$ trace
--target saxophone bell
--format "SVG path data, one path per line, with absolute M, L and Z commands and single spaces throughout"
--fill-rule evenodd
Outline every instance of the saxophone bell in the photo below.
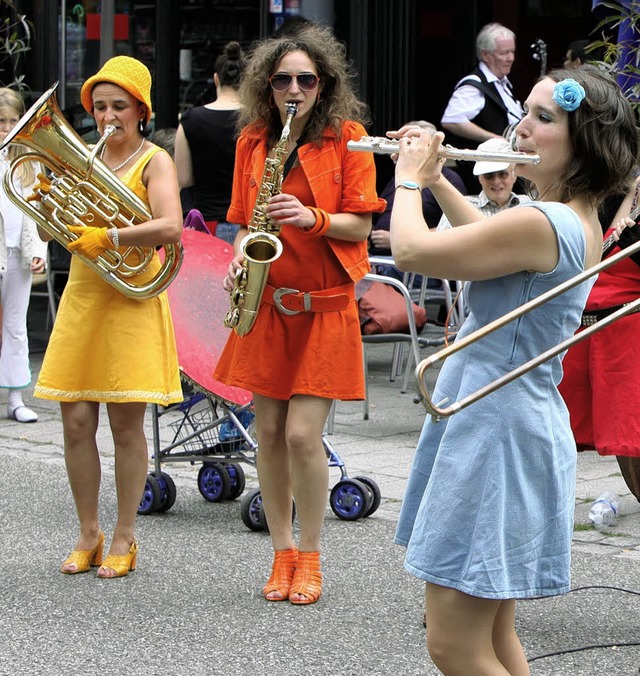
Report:
M 268 232 L 257 231 L 247 234 L 241 241 L 240 248 L 245 259 L 252 263 L 259 264 L 270 264 L 280 257 L 283 251 L 283 245 L 279 238 Z

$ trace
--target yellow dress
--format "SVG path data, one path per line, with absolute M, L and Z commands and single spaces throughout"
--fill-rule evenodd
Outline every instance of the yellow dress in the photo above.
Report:
M 72 256 L 69 278 L 64 291 L 34 393 L 35 397 L 66 402 L 83 401 L 110 402 L 146 402 L 166 405 L 183 400 L 173 326 L 166 291 L 154 298 L 142 300 L 128 298 L 104 281 L 77 256 Z M 147 193 L 142 181 L 143 169 L 160 147 L 153 147 L 147 151 L 123 177 L 122 181 L 146 203 Z M 148 267 L 150 273 L 161 265 L 157 251 Z

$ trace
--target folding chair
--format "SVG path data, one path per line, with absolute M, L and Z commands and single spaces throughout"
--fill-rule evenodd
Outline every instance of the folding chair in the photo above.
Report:
M 364 418 L 369 419 L 370 410 L 368 392 L 368 364 L 367 347 L 370 345 L 394 343 L 394 349 L 389 380 L 394 381 L 397 374 L 404 372 L 400 393 L 405 393 L 408 388 L 412 367 L 415 368 L 420 359 L 420 344 L 413 309 L 413 303 L 410 292 L 403 282 L 391 277 L 370 273 L 365 276 L 367 280 L 380 282 L 390 286 L 400 292 L 404 299 L 407 313 L 408 333 L 386 333 L 366 335 L 362 335 L 365 378 L 365 407 Z M 410 348 L 404 367 L 402 369 L 403 352 L 401 348 L 404 344 Z

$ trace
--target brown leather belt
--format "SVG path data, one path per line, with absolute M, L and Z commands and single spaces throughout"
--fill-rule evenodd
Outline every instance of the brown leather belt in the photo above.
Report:
M 355 287 L 352 282 L 344 285 L 317 291 L 304 292 L 294 289 L 284 287 L 276 288 L 266 284 L 262 298 L 263 302 L 273 305 L 282 313 L 286 315 L 294 315 L 303 312 L 328 312 L 344 310 L 351 301 L 355 301 Z

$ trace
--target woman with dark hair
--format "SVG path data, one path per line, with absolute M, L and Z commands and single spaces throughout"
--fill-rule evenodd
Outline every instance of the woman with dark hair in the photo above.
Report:
M 285 124 L 289 104 L 297 104 L 297 112 L 291 123 L 287 158 L 282 158 L 283 190 L 259 206 L 279 227 L 284 253 L 271 264 L 263 298 L 252 330 L 241 337 L 232 331 L 215 372 L 215 379 L 250 390 L 254 398 L 258 446 L 257 467 L 264 508 L 275 553 L 271 576 L 262 591 L 266 600 L 306 604 L 315 603 L 321 595 L 320 538 L 328 498 L 328 466 L 321 435 L 333 400 L 364 399 L 364 380 L 361 337 L 354 286 L 369 271 L 367 240 L 371 227 L 371 214 L 385 207 L 375 193 L 375 169 L 372 155 L 347 152 L 347 142 L 365 135 L 366 106 L 355 95 L 343 47 L 326 28 L 313 26 L 299 28 L 294 35 L 268 39 L 255 46 L 240 86 L 240 126 L 229 220 L 242 224 L 224 286 L 230 292 L 243 259 L 240 243 L 247 231 L 261 187 L 266 158 L 273 157 Z M 294 543 L 291 518 L 294 499 L 300 525 L 299 544 Z
M 396 542 L 407 547 L 405 568 L 427 583 L 426 602 L 427 646 L 435 665 L 445 674 L 527 675 L 530 670 L 515 629 L 516 599 L 560 594 L 569 590 L 576 472 L 576 449 L 567 409 L 557 388 L 562 376 L 562 356 L 557 356 L 450 417 L 426 420 L 414 459 L 396 533 Z M 633 109 L 613 79 L 588 65 L 576 69 L 551 71 L 534 86 L 525 103 L 525 115 L 515 129 L 517 150 L 539 156 L 539 164 L 517 164 L 517 173 L 533 183 L 536 200 L 485 218 L 442 177 L 438 152 L 444 135 L 400 129 L 400 150 L 396 170 L 397 191 L 391 225 L 391 246 L 398 267 L 432 276 L 465 280 L 470 313 L 458 334 L 459 340 L 599 262 L 603 243 L 597 208 L 607 194 L 625 189 L 640 150 Z M 441 369 L 432 399 L 437 402 L 455 403 L 574 334 L 594 279 L 590 279 L 449 357 Z M 416 227 L 422 217 L 419 187 L 430 186 L 454 228 L 440 232 Z
M 216 60 L 213 77 L 216 90 L 216 98 L 213 102 L 185 111 L 182 115 L 175 139 L 175 159 L 180 187 L 188 190 L 189 206 L 200 211 L 210 232 L 232 244 L 239 226 L 226 222 L 226 213 L 230 203 L 235 151 L 235 132 L 240 105 L 237 90 L 245 64 L 245 59 L 239 43 L 234 41 L 228 43 Z

